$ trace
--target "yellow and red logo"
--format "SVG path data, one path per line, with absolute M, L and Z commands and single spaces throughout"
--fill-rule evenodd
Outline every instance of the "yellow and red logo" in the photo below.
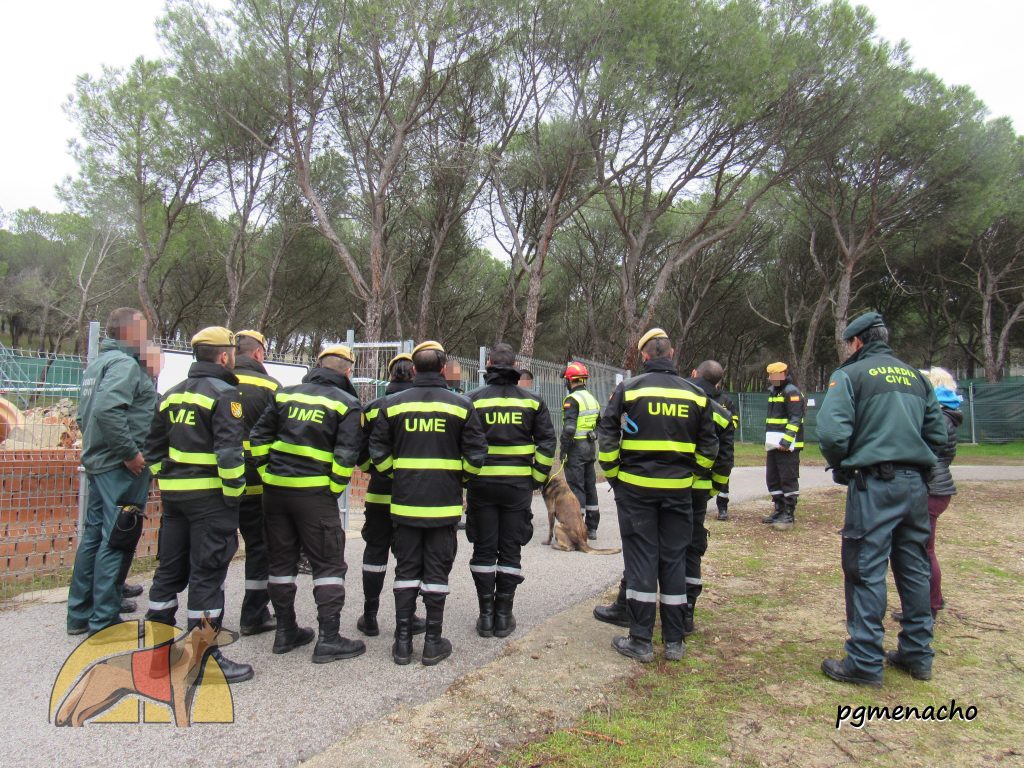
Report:
M 218 662 L 210 653 L 215 647 L 233 642 L 236 636 L 226 630 L 219 630 L 204 619 L 199 626 L 187 632 L 162 623 L 145 621 L 122 622 L 100 631 L 79 645 L 65 661 L 54 683 L 50 700 L 50 719 L 55 725 L 78 727 L 87 723 L 173 723 L 181 728 L 196 723 L 234 723 L 232 695 Z
M 242 404 L 239 402 L 234 402 L 234 401 L 230 403 L 231 413 L 233 417 L 241 419 L 243 414 Z

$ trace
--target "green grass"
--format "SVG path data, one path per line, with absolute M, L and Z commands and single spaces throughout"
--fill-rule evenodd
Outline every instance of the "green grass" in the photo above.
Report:
M 976 444 L 962 443 L 958 444 L 956 462 L 964 464 L 1011 465 L 1024 465 L 1024 441 L 1013 441 L 1005 443 L 982 443 Z M 735 461 L 737 467 L 765 466 L 765 451 L 760 443 L 736 443 L 735 448 Z M 817 443 L 807 443 L 801 454 L 801 463 L 814 466 L 825 466 L 827 462 L 823 458 Z

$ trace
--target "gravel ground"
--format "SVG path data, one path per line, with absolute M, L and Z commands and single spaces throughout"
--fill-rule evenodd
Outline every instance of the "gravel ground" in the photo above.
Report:
M 12 653 L 0 660 L 0 710 L 7 765 L 30 766 L 154 765 L 217 766 L 265 765 L 290 766 L 315 756 L 359 727 L 404 706 L 415 705 L 442 695 L 454 681 L 496 659 L 510 643 L 554 615 L 598 595 L 617 582 L 622 570 L 621 557 L 554 552 L 540 543 L 546 535 L 546 513 L 539 495 L 534 502 L 535 537 L 524 550 L 523 564 L 528 578 L 517 594 L 516 613 L 518 628 L 510 639 L 482 639 L 475 635 L 476 598 L 468 567 L 471 547 L 461 534 L 446 612 L 445 634 L 454 644 L 454 656 L 434 667 L 394 665 L 389 657 L 393 619 L 386 595 L 381 612 L 381 636 L 367 639 L 368 653 L 354 660 L 316 666 L 310 663 L 311 646 L 281 657 L 271 655 L 272 634 L 241 639 L 225 651 L 230 658 L 254 664 L 257 678 L 233 688 L 235 723 L 228 725 L 197 724 L 190 729 L 151 725 L 92 726 L 56 730 L 47 720 L 51 686 L 62 664 L 81 639 L 65 635 L 65 609 L 60 594 L 36 595 L 34 600 L 7 604 L 1 612 Z M 348 603 L 342 617 L 342 633 L 359 638 L 355 623 L 362 600 L 360 578 L 362 539 L 350 533 L 346 549 L 349 564 Z M 736 469 L 731 492 L 735 501 L 763 498 L 768 508 L 761 467 Z M 598 486 L 603 517 L 597 546 L 619 546 L 613 499 L 605 485 Z M 957 479 L 1024 479 L 1024 467 L 963 467 L 955 467 Z M 228 627 L 236 624 L 243 578 L 241 561 L 232 565 L 227 582 Z M 300 577 L 297 609 L 303 625 L 316 626 L 309 576 Z M 829 476 L 821 470 L 807 468 L 801 481 L 804 488 L 830 484 Z

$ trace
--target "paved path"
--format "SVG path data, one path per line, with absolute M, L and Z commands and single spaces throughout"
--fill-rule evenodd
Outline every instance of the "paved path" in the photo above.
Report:
M 32 602 L 8 606 L 1 611 L 7 652 L 0 656 L 0 721 L 5 744 L 3 764 L 23 766 L 242 766 L 292 766 L 335 743 L 357 726 L 406 704 L 415 704 L 436 697 L 461 676 L 495 659 L 508 641 L 478 638 L 473 630 L 477 606 L 468 567 L 470 547 L 462 535 L 446 615 L 445 633 L 455 647 L 454 656 L 431 669 L 418 664 L 398 668 L 390 659 L 390 635 L 394 624 L 385 598 L 380 637 L 368 639 L 368 652 L 358 659 L 323 665 L 311 665 L 309 647 L 278 658 L 269 653 L 273 635 L 244 638 L 227 650 L 231 658 L 252 663 L 258 672 L 255 680 L 233 688 L 235 723 L 230 725 L 197 725 L 187 730 L 164 726 L 91 725 L 80 729 L 57 729 L 47 721 L 51 685 L 65 659 L 81 639 L 65 635 L 65 605 L 52 602 Z M 523 553 L 527 579 L 516 599 L 517 634 L 526 632 L 555 613 L 600 594 L 619 580 L 622 557 L 555 552 L 540 543 L 546 535 L 546 517 L 540 497 L 534 498 L 535 536 Z M 348 604 L 342 616 L 342 632 L 356 638 L 355 622 L 362 599 L 359 572 L 363 542 L 351 535 L 346 548 L 350 571 Z M 769 509 L 761 467 L 736 469 L 731 487 L 734 503 L 761 498 Z M 1024 480 L 1024 467 L 961 467 L 954 467 L 959 480 Z M 598 546 L 619 546 L 612 496 L 604 485 L 599 489 L 603 517 Z M 231 568 L 227 586 L 228 626 L 235 626 L 241 598 L 242 564 L 237 562 Z M 309 576 L 299 578 L 298 614 L 305 626 L 316 626 Z M 830 476 L 819 468 L 804 468 L 802 488 L 831 485 Z M 763 509 L 736 514 L 731 522 L 709 525 L 753 525 Z

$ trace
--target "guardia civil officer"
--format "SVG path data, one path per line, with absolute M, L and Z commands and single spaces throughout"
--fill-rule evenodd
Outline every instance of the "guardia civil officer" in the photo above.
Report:
M 692 491 L 693 513 L 693 533 L 686 551 L 686 583 L 687 601 L 684 611 L 684 637 L 694 632 L 694 615 L 696 602 L 703 590 L 702 569 L 702 559 L 708 548 L 708 531 L 705 524 L 709 500 L 718 495 L 723 487 L 728 488 L 729 476 L 734 466 L 734 424 L 732 414 L 720 401 L 720 386 L 724 373 L 721 364 L 714 360 L 706 360 L 699 365 L 690 381 L 708 397 L 719 445 L 718 452 L 710 476 L 695 477 Z
M 278 389 L 273 406 L 266 409 L 251 434 L 252 454 L 264 484 L 263 504 L 269 559 L 268 588 L 278 619 L 272 652 L 280 655 L 312 641 L 312 629 L 298 627 L 294 607 L 300 546 L 312 568 L 313 596 L 317 606 L 319 632 L 311 660 L 317 664 L 356 657 L 365 652 L 365 643 L 340 636 L 340 616 L 345 600 L 345 533 L 341 523 L 337 499 L 343 492 L 363 450 L 362 408 L 350 378 L 355 356 L 347 345 L 327 346 L 318 357 L 317 364 L 298 385 Z
M 563 399 L 563 426 L 560 442 L 560 451 L 566 480 L 584 511 L 589 540 L 596 540 L 600 517 L 596 483 L 596 473 L 594 464 L 596 457 L 596 427 L 600 411 L 600 404 L 587 388 L 589 373 L 585 365 L 579 362 L 569 362 L 562 376 L 569 394 Z
M 204 618 L 218 628 L 222 624 L 224 604 L 223 586 L 228 567 L 237 549 L 238 506 L 245 489 L 243 446 L 244 428 L 241 398 L 232 369 L 235 359 L 235 338 L 226 327 L 207 327 L 191 338 L 195 359 L 185 380 L 162 396 L 145 448 L 145 460 L 158 481 L 163 506 L 159 539 L 158 564 L 150 591 L 146 620 L 174 625 L 178 604 L 177 594 L 188 587 L 187 621 L 190 631 Z M 251 665 L 233 662 L 216 649 L 212 652 L 229 684 L 253 678 Z
M 838 481 L 848 485 L 845 521 L 841 534 L 848 634 L 845 659 L 824 659 L 821 671 L 834 680 L 880 687 L 883 675 L 883 660 L 919 680 L 930 680 L 933 660 L 932 639 L 933 622 L 929 600 L 930 563 L 926 550 L 930 533 L 925 477 L 947 440 L 945 420 L 930 381 L 917 370 L 894 356 L 888 344 L 889 333 L 880 314 L 870 311 L 853 320 L 843 334 L 850 356 L 832 375 L 818 415 L 818 435 L 822 452 Z M 886 572 L 889 559 L 904 612 L 897 650 L 883 655 L 883 617 L 886 605 Z
M 122 587 L 132 559 L 131 554 L 109 546 L 109 540 L 122 505 L 129 504 L 144 508 L 152 476 L 146 469 L 142 449 L 151 427 L 157 396 L 153 383 L 139 361 L 147 334 L 146 319 L 138 309 L 123 307 L 111 311 L 106 324 L 107 337 L 101 344 L 100 353 L 83 374 L 81 396 L 77 418 L 83 434 L 81 461 L 88 481 L 88 496 L 85 524 L 80 536 L 68 598 L 67 629 L 69 634 L 95 633 L 120 621 L 119 611 L 135 607 L 122 599 Z
M 479 475 L 470 480 L 467 491 L 467 537 L 474 545 L 470 568 L 478 594 L 479 612 L 476 629 L 481 637 L 506 637 L 516 628 L 513 605 L 516 588 L 524 579 L 521 560 L 521 547 L 528 543 L 533 534 L 531 505 L 534 490 L 544 484 L 552 467 L 555 445 L 555 434 L 549 411 L 541 397 L 518 386 L 520 372 L 514 367 L 515 353 L 510 345 L 500 342 L 491 349 L 486 364 L 485 385 L 469 395 L 482 421 L 487 441 L 487 459 Z
M 279 382 L 268 374 L 263 364 L 266 357 L 266 338 L 256 330 L 243 330 L 236 333 L 237 350 L 234 370 L 241 396 L 245 434 L 244 446 L 247 460 L 246 488 L 239 505 L 239 529 L 245 544 L 245 591 L 241 608 L 240 629 L 241 635 L 252 635 L 275 630 L 277 621 L 271 616 L 268 606 L 270 600 L 267 588 L 268 571 L 262 501 L 263 485 L 252 459 L 248 435 L 266 409 L 274 404 L 274 394 L 280 387 Z
M 394 474 L 390 512 L 394 526 L 393 551 L 397 560 L 394 585 L 396 609 L 396 631 L 392 653 L 395 664 L 408 664 L 412 658 L 411 623 L 417 594 L 421 594 L 426 608 L 426 633 L 422 655 L 423 665 L 434 665 L 451 655 L 451 644 L 442 634 L 444 607 L 449 588 L 448 579 L 456 554 L 457 525 L 462 513 L 463 480 L 478 473 L 487 456 L 487 442 L 471 399 L 450 391 L 445 380 L 446 354 L 440 342 L 426 341 L 413 349 L 414 386 L 391 396 L 374 424 L 369 447 L 370 457 L 379 472 Z
M 629 635 L 614 638 L 612 645 L 621 654 L 647 663 L 654 660 L 652 638 L 659 593 L 666 660 L 680 660 L 685 651 L 683 614 L 686 604 L 685 557 L 692 533 L 692 487 L 696 476 L 709 476 L 719 448 L 709 398 L 698 388 L 678 375 L 672 359 L 674 353 L 666 333 L 658 327 L 645 333 L 638 345 L 644 362 L 641 374 L 618 384 L 602 414 L 598 428 L 601 449 L 599 459 L 614 490 L 622 538 L 630 624 Z
M 800 452 L 804 446 L 803 424 L 806 411 L 806 399 L 793 381 L 785 362 L 775 362 L 767 366 L 769 390 L 766 420 L 766 483 L 775 508 L 773 513 L 761 521 L 781 530 L 791 529 L 795 521 L 795 511 L 799 495 L 799 482 Z
M 372 462 L 366 461 L 364 469 L 369 472 L 369 480 L 365 498 L 365 514 L 361 534 L 365 544 L 362 568 L 362 579 L 364 599 L 363 613 L 357 621 L 358 630 L 368 636 L 379 636 L 379 626 L 377 620 L 380 595 L 383 589 L 391 546 L 393 527 L 390 514 L 392 483 L 390 475 L 377 471 Z M 368 440 L 375 422 L 386 405 L 389 396 L 411 388 L 414 374 L 411 354 L 402 353 L 389 360 L 388 367 L 390 381 L 386 388 L 384 396 L 370 403 L 364 411 L 364 437 Z M 424 619 L 414 615 L 412 622 L 412 634 L 422 634 L 426 627 Z

